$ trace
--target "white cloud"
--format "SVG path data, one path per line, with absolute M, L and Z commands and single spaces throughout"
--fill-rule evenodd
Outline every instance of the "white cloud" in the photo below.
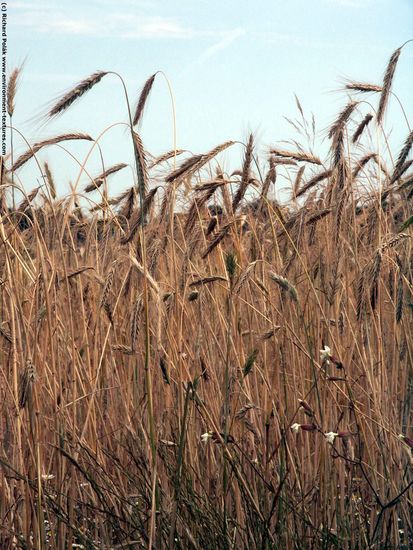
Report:
M 70 17 L 60 12 L 53 12 L 44 8 L 39 9 L 29 9 L 19 15 L 19 18 L 13 22 L 15 27 L 23 27 L 30 30 L 35 33 L 58 33 L 71 34 L 92 35 L 97 32 L 97 28 L 95 24 L 86 19 Z
M 13 4 L 9 7 L 13 10 L 35 10 L 37 11 L 47 9 L 47 5 L 43 3 L 39 2 L 21 2 L 15 1 L 17 2 L 13 2 Z
M 34 4 L 30 2 L 16 2 L 13 7 L 20 10 L 19 15 L 13 23 L 14 26 L 29 29 L 32 33 L 73 35 L 89 37 L 106 37 L 130 40 L 155 39 L 174 39 L 210 38 L 218 40 L 201 55 L 201 60 L 205 60 L 227 47 L 236 39 L 246 33 L 243 29 L 237 28 L 233 30 L 221 31 L 197 29 L 182 23 L 178 18 L 161 16 L 156 14 L 137 13 L 136 11 L 120 11 L 120 6 L 117 6 L 117 11 L 111 11 L 88 5 L 78 16 L 76 12 L 66 10 L 60 6 L 55 6 L 44 3 Z M 128 2 L 134 0 L 122 0 Z M 140 5 L 145 1 L 141 0 Z
M 95 37 L 114 37 L 126 39 L 144 39 L 161 38 L 178 39 L 191 38 L 199 33 L 173 19 L 155 15 L 137 15 L 133 13 L 111 13 L 94 11 L 82 16 L 74 17 L 70 14 L 58 9 L 34 6 L 23 3 L 26 7 L 13 24 L 17 27 L 29 28 L 33 33 L 55 33 Z M 18 4 L 20 8 L 23 4 Z
M 94 24 L 87 20 L 64 18 L 54 18 L 51 25 L 47 25 L 42 26 L 43 32 L 50 32 L 50 30 L 61 33 L 83 35 L 90 35 L 97 34 L 97 28 Z
M 222 33 L 221 39 L 213 45 L 208 48 L 201 54 L 199 58 L 199 62 L 203 62 L 215 55 L 219 52 L 225 49 L 229 46 L 238 38 L 246 34 L 246 31 L 242 28 L 236 28 L 236 29 Z
M 111 30 L 111 34 L 119 37 L 132 39 L 137 38 L 174 38 L 179 39 L 192 37 L 195 33 L 191 28 L 183 26 L 176 21 L 158 16 L 139 16 L 128 14 L 115 13 L 110 15 L 106 23 Z
M 348 8 L 363 8 L 367 7 L 372 4 L 372 0 L 325 0 L 326 3 L 330 5 Z
M 267 43 L 271 44 L 274 43 L 286 43 L 289 45 L 299 45 L 301 46 L 306 44 L 306 42 L 301 35 L 287 32 L 267 31 L 259 31 L 254 33 L 257 38 L 262 39 Z

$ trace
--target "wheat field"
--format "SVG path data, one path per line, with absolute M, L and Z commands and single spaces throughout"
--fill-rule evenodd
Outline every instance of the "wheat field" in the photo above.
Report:
M 380 84 L 347 81 L 342 92 L 343 108 L 327 130 L 328 153 L 319 157 L 313 127 L 297 102 L 301 142 L 290 147 L 259 149 L 252 133 L 244 143 L 229 141 L 198 155 L 175 149 L 156 158 L 146 151 L 139 132 L 157 73 L 148 78 L 138 98 L 125 95 L 134 179 L 119 196 L 110 185 L 110 176 L 125 169 L 126 164 L 107 165 L 98 176 L 87 172 L 87 159 L 79 159 L 81 183 L 63 195 L 56 190 L 53 161 L 46 163 L 41 155 L 59 144 L 81 139 L 95 149 L 97 142 L 84 133 L 62 134 L 28 145 L 17 154 L 12 145 L 1 163 L 0 383 L 0 548 L 74 548 L 313 549 L 411 548 L 413 544 L 412 320 L 413 251 L 411 237 L 413 182 L 410 156 L 413 134 L 400 105 L 399 120 L 387 121 L 387 106 L 398 98 L 393 83 L 399 57 L 406 51 L 401 46 L 391 55 Z M 48 117 L 63 116 L 110 73 L 96 72 L 59 98 L 49 110 Z M 8 78 L 8 110 L 12 135 L 20 73 L 17 67 Z M 407 138 L 398 150 L 390 150 L 385 127 L 395 123 Z M 240 164 L 224 170 L 220 158 L 230 150 L 239 151 Z M 18 176 L 29 162 L 41 185 L 35 187 Z

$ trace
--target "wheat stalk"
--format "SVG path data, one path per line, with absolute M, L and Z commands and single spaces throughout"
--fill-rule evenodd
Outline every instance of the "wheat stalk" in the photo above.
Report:
M 124 163 L 118 163 L 107 169 L 94 178 L 92 183 L 85 187 L 84 192 L 87 193 L 91 192 L 99 188 L 106 180 L 109 176 L 121 170 L 128 165 Z
M 401 48 L 397 48 L 393 53 L 390 59 L 386 69 L 383 81 L 383 85 L 378 108 L 377 113 L 377 121 L 379 124 L 382 122 L 387 105 L 395 72 L 398 60 L 401 52 Z
M 359 125 L 354 133 L 352 138 L 352 142 L 355 143 L 359 140 L 364 131 L 367 127 L 370 122 L 373 118 L 372 114 L 368 113 L 363 119 Z
M 145 105 L 151 90 L 157 73 L 155 73 L 148 78 L 144 85 L 139 97 L 133 118 L 133 126 L 136 126 L 139 122 L 142 116 Z
M 47 113 L 49 118 L 55 117 L 61 114 L 69 107 L 95 86 L 109 72 L 101 71 L 97 71 L 77 84 L 60 98 L 56 102 Z
M 14 113 L 15 105 L 15 98 L 17 90 L 19 78 L 21 73 L 22 68 L 21 66 L 13 69 L 9 77 L 7 84 L 6 97 L 7 95 L 7 111 L 9 116 L 12 117 Z
M 12 170 L 14 171 L 20 168 L 43 148 L 49 146 L 57 144 L 63 141 L 80 140 L 93 141 L 93 138 L 87 134 L 79 133 L 71 133 L 69 134 L 64 134 L 53 137 L 36 143 L 28 150 L 19 157 L 12 166 Z
M 250 134 L 246 147 L 242 171 L 241 176 L 241 181 L 236 193 L 235 194 L 232 203 L 232 211 L 235 212 L 239 204 L 243 198 L 246 192 L 248 186 L 250 182 L 250 178 L 251 164 L 253 155 L 254 145 L 254 141 L 253 134 Z
M 300 162 L 307 162 L 313 164 L 321 165 L 322 164 L 321 160 L 317 157 L 311 154 L 299 151 L 294 152 L 285 150 L 277 149 L 270 149 L 270 153 L 279 157 L 284 157 Z M 277 160 L 276 160 L 276 162 L 282 162 Z

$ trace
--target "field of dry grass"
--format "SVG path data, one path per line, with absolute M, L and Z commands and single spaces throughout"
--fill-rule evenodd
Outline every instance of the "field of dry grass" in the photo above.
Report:
M 228 142 L 198 156 L 174 150 L 155 159 L 146 152 L 138 130 L 156 75 L 148 79 L 134 108 L 129 111 L 132 162 L 136 177 L 120 197 L 111 191 L 110 176 L 126 167 L 120 163 L 88 178 L 87 165 L 81 158 L 80 175 L 88 185 L 64 197 L 56 196 L 52 167 L 42 161 L 42 151 L 69 140 L 94 140 L 86 134 L 64 134 L 31 145 L 26 151 L 3 159 L 1 172 L 0 373 L 0 548 L 189 548 L 200 549 L 411 548 L 413 543 L 412 400 L 412 317 L 413 251 L 411 237 L 413 182 L 410 156 L 413 134 L 401 111 L 397 125 L 407 137 L 400 150 L 390 151 L 386 139 L 386 106 L 396 99 L 391 87 L 401 48 L 391 56 L 381 85 L 349 82 L 343 95 L 343 108 L 329 129 L 330 153 L 321 160 L 311 146 L 312 128 L 301 112 L 297 124 L 304 140 L 288 148 L 258 151 L 252 134 L 244 144 Z M 50 109 L 49 116 L 65 115 L 71 105 L 107 76 L 97 72 L 68 92 Z M 45 184 L 30 190 L 19 177 L 20 168 L 30 162 Z M 228 173 L 221 168 L 220 155 L 229 148 L 238 148 L 243 160 Z M 8 105 L 11 122 L 19 70 L 10 75 Z M 274 190 L 288 184 L 290 191 L 280 203 L 275 200 Z

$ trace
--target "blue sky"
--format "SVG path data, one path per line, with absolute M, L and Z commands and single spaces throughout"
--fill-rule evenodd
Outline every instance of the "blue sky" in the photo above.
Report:
M 14 0 L 9 3 L 8 22 L 8 63 L 11 68 L 25 59 L 25 65 L 16 101 L 14 124 L 31 141 L 64 131 L 85 131 L 95 136 L 112 123 L 126 120 L 124 102 L 118 81 L 112 76 L 106 78 L 58 120 L 41 127 L 32 119 L 44 111 L 48 102 L 97 69 L 118 71 L 125 78 L 132 100 L 136 98 L 145 80 L 158 69 L 164 71 L 171 83 L 176 103 L 178 147 L 198 153 L 205 151 L 228 139 L 245 140 L 249 131 L 254 131 L 262 150 L 283 140 L 297 137 L 284 117 L 294 118 L 297 114 L 294 93 L 298 96 L 307 114 L 314 113 L 321 140 L 326 128 L 346 101 L 345 94 L 335 93 L 344 78 L 379 83 L 391 53 L 406 40 L 413 37 L 413 0 L 301 0 L 279 1 L 153 0 L 25 1 Z M 171 105 L 165 80 L 158 75 L 146 110 L 141 131 L 146 148 L 155 155 L 172 148 L 172 124 Z M 397 70 L 394 87 L 411 121 L 413 112 L 413 43 L 404 49 Z M 106 164 L 130 160 L 130 148 L 123 127 L 118 126 L 107 133 L 102 142 Z M 49 160 L 62 189 L 69 179 L 76 179 L 76 168 L 65 152 L 54 148 L 41 157 Z M 392 105 L 388 114 L 389 131 L 393 128 L 393 138 L 399 146 L 408 132 L 400 117 L 400 110 Z M 20 172 L 29 189 L 35 174 L 29 165 Z M 92 175 L 99 171 L 99 160 L 96 154 L 88 164 Z M 67 148 L 81 156 L 87 153 L 87 146 L 71 145 Z M 120 174 L 112 179 L 116 191 L 128 177 Z M 241 148 L 231 154 L 241 159 Z M 24 148 L 17 139 L 16 147 Z

